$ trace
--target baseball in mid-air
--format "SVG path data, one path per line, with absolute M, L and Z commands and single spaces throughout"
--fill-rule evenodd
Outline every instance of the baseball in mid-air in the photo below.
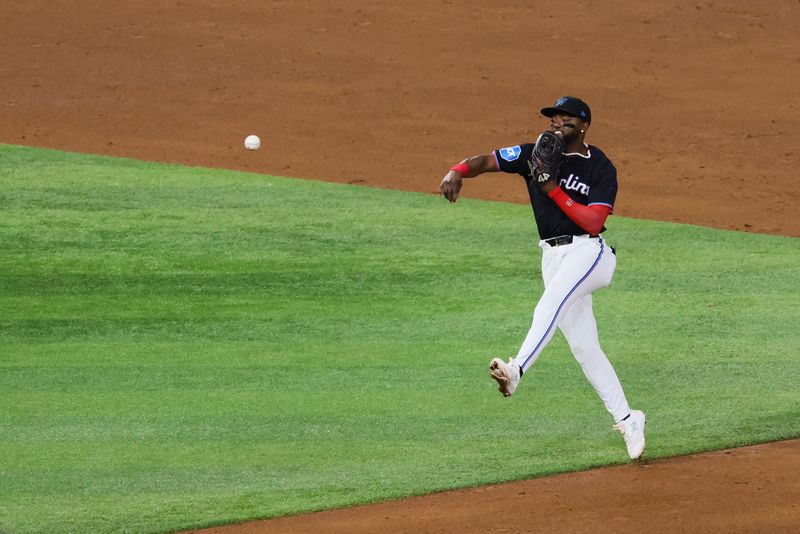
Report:
M 260 148 L 261 144 L 260 138 L 256 135 L 251 135 L 246 136 L 244 143 L 245 148 L 249 150 L 256 150 Z

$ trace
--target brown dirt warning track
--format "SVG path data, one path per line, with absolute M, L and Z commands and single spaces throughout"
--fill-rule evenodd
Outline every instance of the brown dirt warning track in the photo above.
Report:
M 501 3 L 409 0 L 390 3 L 360 0 L 342 2 L 233 0 L 127 2 L 30 0 L 0 3 L 0 142 L 427 192 L 433 192 L 447 169 L 462 158 L 524 141 L 547 125 L 537 110 L 565 93 L 582 97 L 592 106 L 594 121 L 588 140 L 604 149 L 619 167 L 620 189 L 615 214 L 800 237 L 797 126 L 800 120 L 800 1 L 554 1 Z M 597 470 L 218 529 L 213 532 L 800 532 L 800 441 L 788 442 Z M 463 196 L 527 203 L 526 191 L 498 174 L 468 182 Z M 260 134 L 264 147 L 255 153 L 243 150 L 242 141 L 248 133 Z

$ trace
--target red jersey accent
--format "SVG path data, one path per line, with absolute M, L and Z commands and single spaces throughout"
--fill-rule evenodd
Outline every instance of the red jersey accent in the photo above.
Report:
M 560 187 L 557 187 L 548 193 L 550 197 L 572 221 L 592 235 L 598 235 L 602 229 L 607 218 L 611 211 L 608 206 L 596 204 L 591 206 L 587 206 L 576 202 Z

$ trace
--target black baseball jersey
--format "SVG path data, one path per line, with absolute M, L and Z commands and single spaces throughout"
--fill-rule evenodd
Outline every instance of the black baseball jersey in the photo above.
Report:
M 587 156 L 576 153 L 565 154 L 557 176 L 561 188 L 576 202 L 585 205 L 605 205 L 613 210 L 618 186 L 616 168 L 601 150 L 589 144 Z M 498 169 L 504 172 L 519 174 L 525 179 L 540 237 L 544 239 L 564 235 L 580 235 L 588 233 L 571 220 L 551 198 L 538 190 L 529 165 L 535 144 L 529 143 L 495 150 L 494 154 Z

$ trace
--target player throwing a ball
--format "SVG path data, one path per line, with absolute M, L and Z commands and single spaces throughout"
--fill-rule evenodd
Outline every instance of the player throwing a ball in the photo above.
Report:
M 590 107 L 577 97 L 565 96 L 557 100 L 553 106 L 542 109 L 541 113 L 550 119 L 550 128 L 541 134 L 535 143 L 526 143 L 471 157 L 452 167 L 440 183 L 440 192 L 451 202 L 457 202 L 463 179 L 498 171 L 521 175 L 526 183 L 540 238 L 544 291 L 534 310 L 532 324 L 516 356 L 507 362 L 495 357 L 489 367 L 491 377 L 498 383 L 500 392 L 506 397 L 513 395 L 521 379 L 534 363 L 552 338 L 557 327 L 562 331 L 574 356 L 615 422 L 613 428 L 621 432 L 631 459 L 638 459 L 645 449 L 645 413 L 630 408 L 616 372 L 600 346 L 597 327 L 592 308 L 592 292 L 610 285 L 616 266 L 615 252 L 602 237 L 607 217 L 612 213 L 618 186 L 615 166 L 601 150 L 584 142 L 591 123 Z

